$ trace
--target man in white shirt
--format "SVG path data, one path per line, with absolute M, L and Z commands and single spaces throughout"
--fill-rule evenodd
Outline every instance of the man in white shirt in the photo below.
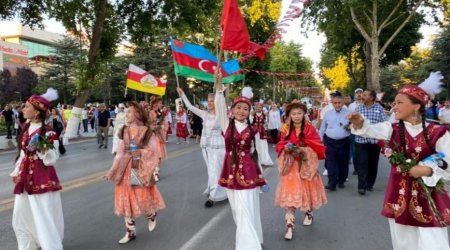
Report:
M 445 101 L 444 106 L 444 107 L 439 110 L 439 119 L 443 125 L 444 124 L 450 125 L 450 99 L 449 99 Z
M 349 105 L 348 107 L 351 112 L 354 112 L 358 106 L 362 105 L 363 104 L 362 95 L 364 91 L 363 89 L 359 88 L 357 88 L 354 92 L 354 102 Z

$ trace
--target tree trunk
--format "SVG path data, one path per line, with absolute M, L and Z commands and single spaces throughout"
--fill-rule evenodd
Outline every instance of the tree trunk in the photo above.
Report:
M 90 83 L 95 82 L 95 79 L 98 72 L 97 63 L 99 55 L 100 49 L 100 42 L 102 37 L 105 18 L 106 18 L 106 14 L 107 0 L 100 0 L 98 7 L 96 11 L 96 18 L 92 34 L 92 40 L 90 41 L 90 45 L 88 55 L 88 62 L 86 76 L 82 78 L 86 79 L 86 84 L 79 93 L 76 98 L 66 130 L 64 137 L 71 138 L 77 136 L 78 128 L 81 118 L 81 112 L 90 94 Z

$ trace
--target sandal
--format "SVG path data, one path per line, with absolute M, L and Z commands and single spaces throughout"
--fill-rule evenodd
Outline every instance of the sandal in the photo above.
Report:
M 312 211 L 307 211 L 305 214 L 304 220 L 303 223 L 304 226 L 308 226 L 312 225 L 314 219 Z

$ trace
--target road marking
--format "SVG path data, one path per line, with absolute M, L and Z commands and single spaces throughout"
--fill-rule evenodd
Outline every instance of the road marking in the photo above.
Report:
M 62 183 L 63 188 L 61 192 L 66 192 L 74 190 L 83 187 L 99 182 L 103 180 L 107 170 L 106 170 L 87 176 L 86 176 L 73 180 Z M 189 147 L 185 148 L 171 152 L 170 151 L 168 156 L 165 160 L 176 158 L 183 155 L 200 149 L 197 147 Z M 14 207 L 14 198 L 9 198 L 7 199 L 0 200 L 0 213 L 11 209 Z
M 207 223 L 180 248 L 180 250 L 186 250 L 199 249 L 198 245 L 207 235 L 220 221 L 222 219 L 231 211 L 231 209 L 228 205 L 227 207 L 222 208 L 222 210 L 217 214 Z M 270 172 L 273 167 L 269 167 L 264 170 L 264 176 L 266 176 Z

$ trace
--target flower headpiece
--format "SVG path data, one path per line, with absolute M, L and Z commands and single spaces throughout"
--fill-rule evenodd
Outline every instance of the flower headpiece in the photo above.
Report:
M 250 108 L 251 106 L 251 100 L 250 100 L 253 96 L 252 88 L 250 87 L 244 87 L 242 91 L 242 95 L 235 98 L 234 97 L 233 105 L 231 106 L 235 106 L 238 103 L 243 102 L 249 105 Z
M 26 101 L 33 105 L 34 108 L 38 110 L 43 112 L 47 112 L 51 107 L 51 101 L 55 101 L 58 97 L 58 91 L 52 88 L 49 88 L 45 94 L 38 96 L 40 95 L 33 95 Z
M 439 71 L 437 72 L 431 72 L 429 77 L 425 81 L 418 85 L 406 85 L 401 88 L 399 92 L 400 94 L 404 94 L 414 98 L 420 101 L 422 105 L 426 105 L 428 101 L 441 91 L 443 83 L 440 81 L 444 78 Z

